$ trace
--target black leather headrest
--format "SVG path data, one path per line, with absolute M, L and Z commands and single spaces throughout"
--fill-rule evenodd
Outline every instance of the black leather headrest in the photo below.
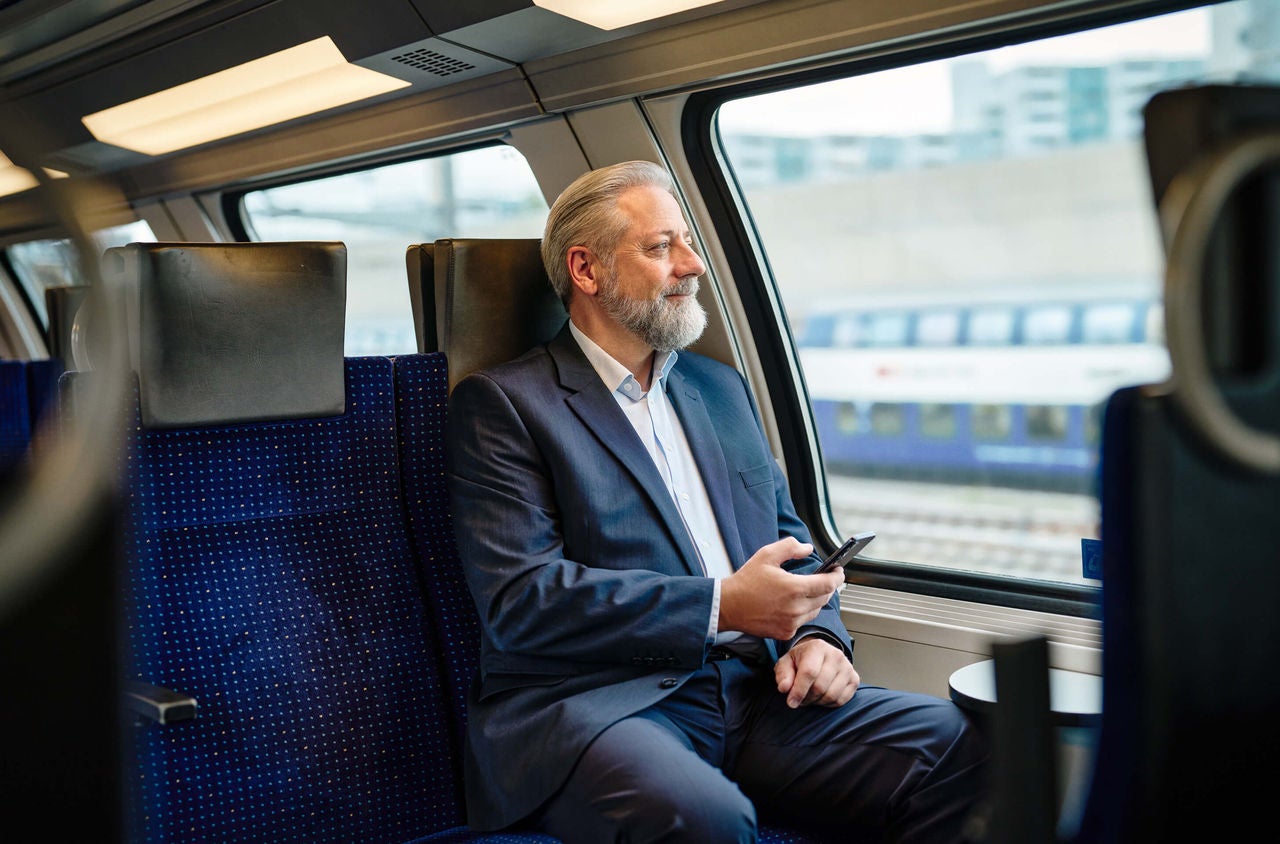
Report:
M 538 239 L 441 239 L 430 245 L 411 246 L 406 259 L 420 352 L 444 351 L 449 362 L 449 389 L 468 374 L 516 358 L 529 349 L 554 337 L 567 318 L 567 313 L 548 280 L 541 259 Z
M 345 320 L 346 248 L 341 243 L 294 242 L 217 244 L 170 243 L 136 244 L 107 251 L 104 277 L 121 286 L 126 308 L 132 367 L 138 374 L 143 424 L 149 427 L 198 426 L 338 415 L 345 410 L 343 351 Z
M 76 364 L 73 346 L 74 327 L 77 315 L 91 288 L 87 285 L 68 285 L 46 288 L 45 293 L 46 312 L 48 316 L 49 348 L 50 356 L 61 360 L 67 371 L 86 367 Z

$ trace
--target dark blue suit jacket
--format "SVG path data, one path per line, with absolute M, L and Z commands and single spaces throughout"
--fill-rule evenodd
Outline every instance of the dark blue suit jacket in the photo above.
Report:
M 623 413 L 565 326 L 554 340 L 509 363 L 463 379 L 451 396 L 447 448 L 452 509 L 462 558 L 482 627 L 481 671 L 470 697 L 466 779 L 469 823 L 477 829 L 500 829 L 530 814 L 563 783 L 583 749 L 606 727 L 664 698 L 704 663 L 714 582 L 702 575 L 694 546 L 652 460 Z M 788 535 L 809 542 L 809 533 L 794 511 L 783 476 L 768 448 L 745 382 L 733 368 L 685 351 L 668 376 L 668 394 L 686 432 L 732 562 L 737 568 L 762 546 Z M 817 628 L 851 648 L 834 599 L 805 632 Z M 768 641 L 775 658 L 792 643 Z

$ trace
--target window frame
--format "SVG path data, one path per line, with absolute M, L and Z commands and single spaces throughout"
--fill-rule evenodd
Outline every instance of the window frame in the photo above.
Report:
M 48 319 L 41 318 L 28 290 L 12 261 L 9 250 L 15 243 L 9 243 L 0 249 L 0 270 L 12 283 L 12 287 L 17 291 L 17 295 L 26 310 L 26 314 L 35 325 L 39 326 L 42 339 L 47 348 L 50 342 Z
M 781 457 L 787 470 L 791 497 L 800 517 L 809 527 L 816 545 L 828 553 L 839 545 L 829 500 L 825 468 L 798 353 L 799 347 L 783 307 L 769 259 L 716 135 L 716 114 L 727 101 L 844 78 L 870 74 L 1138 20 L 1187 9 L 1212 6 L 1213 2 L 1141 2 L 1114 8 L 1086 10 L 1053 20 L 1011 25 L 992 20 L 949 40 L 930 35 L 896 50 L 691 92 L 681 115 L 681 139 L 689 169 L 715 229 L 742 304 L 777 425 Z M 847 582 L 873 587 L 1095 619 L 1100 612 L 1101 586 L 1019 578 L 899 562 L 860 558 L 847 569 Z

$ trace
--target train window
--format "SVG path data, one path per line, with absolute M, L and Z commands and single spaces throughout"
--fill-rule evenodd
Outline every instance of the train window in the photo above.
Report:
M 1014 340 L 1014 311 L 1009 308 L 980 308 L 973 311 L 969 317 L 968 340 L 971 345 L 1010 345 Z
M 1023 331 L 1023 341 L 1029 345 L 1065 344 L 1069 341 L 1072 321 L 1072 309 L 1064 306 L 1043 306 L 1028 309 L 1024 316 Z
M 1167 379 L 1170 365 L 1159 327 L 1164 256 L 1142 143 L 1142 108 L 1155 91 L 1224 79 L 1280 80 L 1273 39 L 1258 37 L 1280 18 L 1280 0 L 1250 0 L 1209 6 L 917 64 L 800 82 L 773 79 L 767 89 L 735 88 L 717 103 L 712 129 L 727 182 L 738 192 L 738 201 L 788 322 L 796 326 L 828 313 L 892 314 L 915 329 L 897 346 L 889 326 L 863 325 L 859 340 L 796 349 L 822 459 L 831 518 L 842 535 L 878 525 L 888 496 L 904 502 L 903 522 L 927 522 L 932 512 L 1006 510 L 1004 545 L 1026 549 L 1011 563 L 974 563 L 983 556 L 920 536 L 881 535 L 874 550 L 882 559 L 1095 586 L 1082 576 L 1079 539 L 1097 524 L 1097 436 L 1087 414 L 1120 387 Z M 871 409 L 863 428 L 838 427 L 829 405 L 852 401 Z M 933 438 L 948 418 L 942 407 L 955 407 L 955 435 L 945 443 Z M 961 313 L 959 332 L 940 312 Z
M 416 351 L 405 267 L 406 246 L 445 237 L 540 237 L 549 210 L 528 164 L 516 149 L 503 144 L 248 192 L 241 202 L 247 228 L 257 240 L 337 240 L 346 243 L 348 253 L 347 355 L 394 354 Z
M 872 434 L 880 436 L 899 436 L 903 434 L 906 428 L 906 417 L 904 408 L 901 404 L 879 403 L 873 403 L 869 411 L 870 423 L 869 427 Z
M 1012 428 L 1012 409 L 1009 405 L 993 404 L 976 404 L 971 406 L 970 415 L 972 436 L 977 440 L 990 441 L 1003 440 L 1009 438 Z
M 831 343 L 832 347 L 849 347 L 857 345 L 862 338 L 861 321 L 855 316 L 842 316 L 837 319 L 832 336 Z
M 867 343 L 871 346 L 878 347 L 900 347 L 907 344 L 909 322 L 907 314 L 897 313 L 878 313 L 869 316 L 868 321 Z
M 956 415 L 956 406 L 951 404 L 931 403 L 922 403 L 920 407 L 920 423 L 921 433 L 924 437 L 932 439 L 951 439 L 955 437 L 957 428 Z
M 15 244 L 6 249 L 6 255 L 43 325 L 48 325 L 44 291 L 48 288 L 83 283 L 78 263 L 78 252 L 70 239 L 46 239 Z M 93 233 L 92 238 L 99 251 L 135 242 L 154 242 L 155 238 L 150 226 L 142 220 L 123 225 L 102 229 Z
M 1026 427 L 1028 439 L 1037 441 L 1050 442 L 1061 442 L 1067 440 L 1069 424 L 1069 412 L 1067 407 L 1061 406 L 1029 406 L 1025 409 L 1026 417 Z
M 836 429 L 847 434 L 857 434 L 860 429 L 859 414 L 857 406 L 850 402 L 841 402 L 836 405 Z
M 923 346 L 950 346 L 958 344 L 960 336 L 960 315 L 958 311 L 935 311 L 921 313 L 917 319 L 916 328 L 916 343 Z
M 1084 310 L 1082 329 L 1082 339 L 1085 344 L 1106 344 L 1134 342 L 1135 306 L 1129 303 L 1108 303 L 1089 306 Z

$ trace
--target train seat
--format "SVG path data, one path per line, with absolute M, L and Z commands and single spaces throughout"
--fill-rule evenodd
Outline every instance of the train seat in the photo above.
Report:
M 49 348 L 51 356 L 63 361 L 67 370 L 91 369 L 89 361 L 83 359 L 88 355 L 83 349 L 83 337 L 79 338 L 82 349 L 80 362 L 76 360 L 77 332 L 83 334 L 87 328 L 88 308 L 82 310 L 91 289 L 89 285 L 62 285 L 45 289 L 45 302 L 48 319 Z
M 10 470 L 25 457 L 45 413 L 51 408 L 56 392 L 57 380 L 63 370 L 59 359 L 42 359 L 30 361 L 0 361 L 0 473 Z
M 1246 840 L 1271 821 L 1271 800 L 1280 781 L 1272 765 L 1280 746 L 1280 630 L 1275 598 L 1280 592 L 1280 364 L 1273 352 L 1253 360 L 1249 349 L 1273 349 L 1280 334 L 1280 273 L 1271 257 L 1280 211 L 1275 164 L 1280 160 L 1280 88 L 1251 85 L 1182 87 L 1154 95 L 1144 110 L 1148 164 L 1166 238 L 1165 317 L 1172 376 L 1163 383 L 1123 387 L 1108 397 L 1102 423 L 1100 500 L 1102 545 L 1103 713 L 1092 781 L 1078 818 L 1064 818 L 1056 837 L 1020 835 L 995 842 L 1069 841 L 1073 844 L 1112 844 L 1182 840 Z M 1049 778 L 1047 759 L 1024 734 L 1022 754 L 1008 753 L 1007 765 Z M 1024 803 L 1037 778 L 1029 775 L 1005 790 L 1006 803 Z M 1022 672 L 1043 683 L 1044 660 Z
M 406 253 L 410 293 L 419 352 L 443 351 L 449 362 L 449 389 L 472 372 L 510 360 L 540 343 L 551 339 L 567 318 L 567 312 L 552 290 L 543 268 L 537 239 L 458 239 L 411 246 Z
M 423 536 L 444 534 L 441 507 L 447 507 L 442 450 L 436 447 L 443 432 L 441 409 L 447 407 L 448 393 L 439 384 L 433 389 L 421 382 L 432 366 L 430 352 L 443 351 L 448 367 L 448 391 L 469 373 L 513 359 L 538 344 L 550 340 L 568 317 L 545 274 L 537 239 L 444 239 L 408 248 L 407 266 L 420 354 L 396 358 L 396 386 L 403 475 L 414 545 L 424 548 Z M 428 599 L 440 627 L 439 634 L 446 650 L 446 673 L 459 741 L 464 737 L 466 695 L 479 664 L 480 628 L 455 548 L 444 554 L 429 548 L 420 552 Z M 762 823 L 758 840 L 764 844 L 822 844 L 817 837 L 766 823 Z
M 339 244 L 135 244 L 110 253 L 111 272 L 127 285 L 133 300 L 137 402 L 123 457 L 127 475 L 128 557 L 123 585 L 125 659 L 137 710 L 154 713 L 130 731 L 126 768 L 130 840 L 362 841 L 479 840 L 462 827 L 460 767 L 450 732 L 435 635 L 428 621 L 408 536 L 397 466 L 392 360 L 385 358 L 342 358 L 346 250 Z M 183 721 L 167 717 L 163 689 L 189 697 Z
M 20 361 L 0 361 L 0 471 L 12 466 L 20 460 L 25 453 L 30 441 L 31 434 L 27 378 L 25 364 Z

